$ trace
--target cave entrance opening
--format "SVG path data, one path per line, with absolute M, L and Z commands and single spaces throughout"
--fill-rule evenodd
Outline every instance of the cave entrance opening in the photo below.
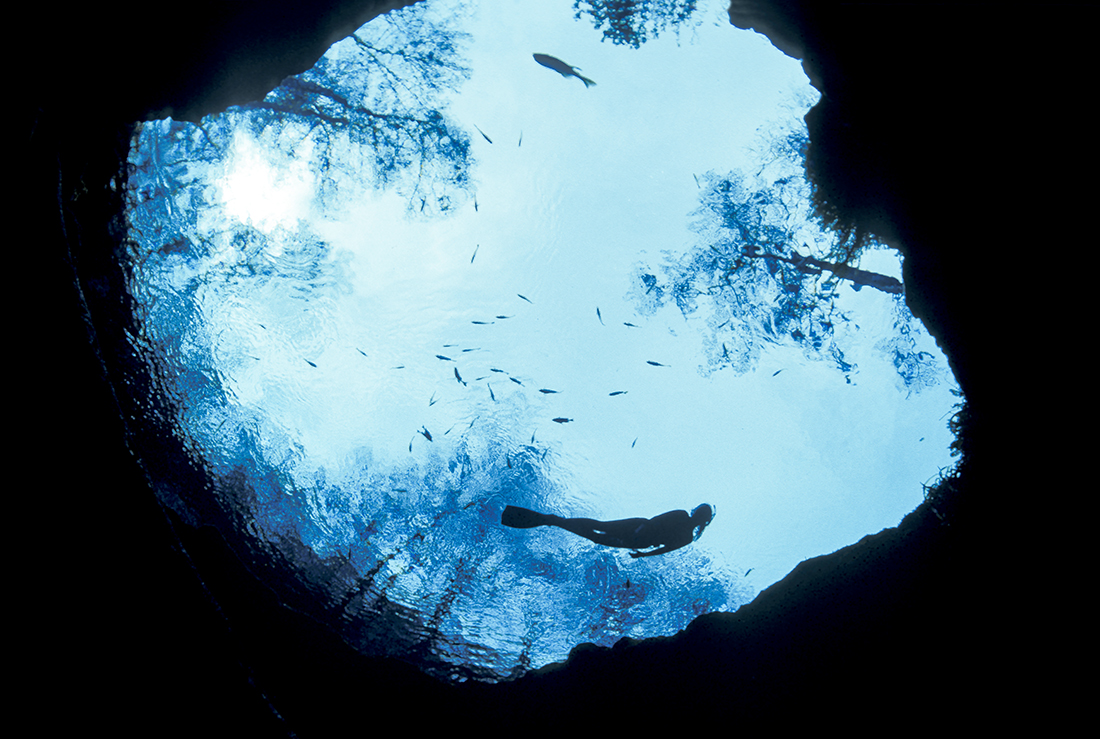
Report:
M 130 154 L 130 269 L 141 334 L 136 341 L 174 410 L 177 432 L 215 482 L 217 500 L 241 528 L 242 558 L 288 562 L 271 585 L 367 653 L 396 655 L 453 678 L 499 679 L 564 658 L 575 644 L 672 634 L 704 612 L 736 609 L 807 557 L 827 553 L 900 520 L 921 501 L 922 484 L 949 463 L 945 414 L 954 403 L 946 363 L 897 295 L 826 269 L 830 236 L 814 225 L 801 163 L 806 137 L 801 117 L 817 98 L 798 65 L 755 34 L 730 28 L 723 4 L 641 3 L 655 12 L 609 36 L 593 3 L 526 4 L 431 1 L 378 17 L 263 99 L 190 124 L 167 120 L 143 124 Z M 556 530 L 516 531 L 499 526 L 505 504 L 603 520 L 653 515 L 706 502 L 719 511 L 704 538 L 672 554 L 639 560 Z M 901 274 L 896 255 L 880 249 L 864 254 L 861 270 L 888 278 Z M 205 507 L 174 490 L 163 501 L 194 514 Z

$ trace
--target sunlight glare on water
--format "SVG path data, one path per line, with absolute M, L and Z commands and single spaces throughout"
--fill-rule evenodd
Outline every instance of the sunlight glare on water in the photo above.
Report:
M 308 164 L 311 154 L 310 140 L 306 138 L 302 150 L 289 157 L 276 156 L 269 158 L 270 150 L 264 150 L 248 135 L 241 131 L 233 140 L 229 171 L 216 183 L 220 186 L 225 215 L 251 225 L 268 234 L 277 226 L 290 224 L 308 216 L 315 189 L 313 179 L 308 169 Z
M 185 347 L 163 353 L 162 366 L 215 366 L 201 405 L 194 386 L 179 386 L 181 432 L 195 440 L 213 470 L 257 469 L 246 506 L 261 539 L 293 538 L 322 558 L 351 562 L 359 579 L 323 586 L 343 609 L 342 634 L 369 653 L 395 641 L 378 637 L 374 616 L 387 603 L 410 609 L 411 630 L 433 640 L 434 658 L 453 665 L 471 664 L 496 677 L 564 657 L 575 643 L 670 634 L 706 610 L 733 610 L 808 557 L 827 553 L 896 522 L 921 501 L 921 485 L 949 463 L 945 422 L 953 382 L 935 345 L 890 294 L 841 285 L 836 302 L 844 362 L 830 362 L 781 337 L 768 342 L 745 374 L 716 365 L 715 314 L 704 295 L 697 311 L 655 306 L 641 278 L 661 274 L 705 238 L 692 225 L 711 172 L 764 171 L 771 130 L 805 131 L 799 119 L 817 98 L 798 65 L 755 34 L 731 29 L 722 3 L 707 4 L 685 25 L 635 49 L 608 43 L 568 3 L 448 3 L 435 0 L 381 17 L 330 50 L 324 74 L 365 75 L 364 96 L 392 80 L 395 97 L 416 84 L 385 44 L 417 54 L 416 38 L 440 45 L 431 58 L 470 66 L 469 78 L 433 103 L 456 128 L 438 141 L 445 151 L 468 136 L 469 172 L 445 182 L 439 161 L 426 158 L 389 169 L 344 128 L 328 132 L 308 115 L 286 118 L 259 104 L 205 120 L 201 137 L 190 124 L 148 123 L 135 149 L 134 286 L 151 346 Z M 698 543 L 664 557 L 636 560 L 553 529 L 518 531 L 499 527 L 500 510 L 509 503 L 598 519 L 648 516 L 707 502 L 719 515 Z M 557 55 L 597 82 L 591 87 L 535 63 L 533 52 Z M 899 357 L 917 357 L 925 369 L 920 384 L 899 376 Z M 878 271 L 901 275 L 894 253 L 874 252 L 866 262 Z M 205 167 L 186 163 L 189 146 L 211 160 Z M 329 81 L 306 75 L 301 89 L 314 92 Z M 144 193 L 183 191 L 174 202 Z

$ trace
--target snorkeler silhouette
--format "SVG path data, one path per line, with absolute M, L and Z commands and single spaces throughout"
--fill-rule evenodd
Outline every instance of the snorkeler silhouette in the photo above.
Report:
M 545 525 L 555 526 L 605 546 L 633 549 L 630 556 L 635 558 L 665 554 L 690 544 L 700 536 L 715 514 L 714 506 L 703 504 L 694 509 L 690 515 L 685 510 L 673 510 L 650 519 L 634 518 L 603 522 L 588 518 L 565 518 L 551 514 L 545 514 L 508 504 L 502 513 L 501 520 L 502 525 L 514 528 L 532 528 Z

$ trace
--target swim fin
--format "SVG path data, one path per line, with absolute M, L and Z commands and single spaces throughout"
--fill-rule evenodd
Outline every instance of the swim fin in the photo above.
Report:
M 502 525 L 514 528 L 531 528 L 544 525 L 549 525 L 551 517 L 546 514 L 541 513 L 517 506 L 508 505 L 502 513 L 501 518 Z

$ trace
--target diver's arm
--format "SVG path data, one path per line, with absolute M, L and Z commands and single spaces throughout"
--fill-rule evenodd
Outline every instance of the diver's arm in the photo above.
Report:
M 633 558 L 646 557 L 650 556 L 661 555 L 678 549 L 686 545 L 685 543 L 674 545 L 664 545 L 657 549 L 645 552 L 633 551 L 629 554 Z

